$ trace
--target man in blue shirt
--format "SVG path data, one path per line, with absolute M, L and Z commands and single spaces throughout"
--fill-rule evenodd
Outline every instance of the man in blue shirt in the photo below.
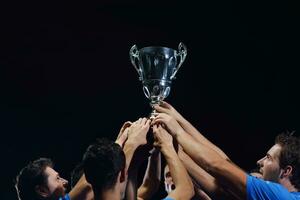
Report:
M 73 188 L 68 194 L 66 192 L 68 181 L 61 177 L 57 171 L 53 167 L 53 162 L 48 158 L 40 158 L 31 162 L 21 170 L 19 174 L 16 179 L 16 186 L 17 193 L 19 200 L 39 200 L 43 199 L 48 200 L 81 200 L 83 195 L 84 195 L 93 189 L 91 187 L 87 182 L 84 175 L 82 175 L 77 183 Z
M 159 113 L 152 122 L 152 124 L 164 124 L 169 133 L 176 139 L 186 153 L 203 169 L 209 174 L 213 176 L 221 185 L 219 185 L 238 199 L 259 200 L 269 200 L 300 199 L 300 139 L 290 134 L 281 134 L 276 137 L 275 144 L 267 153 L 265 157 L 258 161 L 263 180 L 249 175 L 227 158 L 222 151 L 203 136 L 193 128 L 182 128 L 192 126 L 169 104 L 163 101 L 162 105 L 155 106 L 156 111 Z

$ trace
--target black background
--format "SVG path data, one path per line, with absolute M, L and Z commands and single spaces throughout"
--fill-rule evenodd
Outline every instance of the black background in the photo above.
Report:
M 277 2 L 269 1 L 132 1 L 114 1 L 51 2 L 17 2 L 11 1 L 1 6 L 0 128 L 1 136 L 1 187 L 0 199 L 15 199 L 12 180 L 18 172 L 28 161 L 41 157 L 50 157 L 55 161 L 57 169 L 63 177 L 70 178 L 70 172 L 79 161 L 87 145 L 97 137 L 106 136 L 114 140 L 123 122 L 129 120 L 133 121 L 142 116 L 147 116 L 150 111 L 147 99 L 144 95 L 136 72 L 130 62 L 128 54 L 130 47 L 135 44 L 140 48 L 155 45 L 176 48 L 181 41 L 189 48 L 187 58 L 173 83 L 170 96 L 166 99 L 206 136 L 225 151 L 233 161 L 246 170 L 254 169 L 256 160 L 263 156 L 273 142 L 274 136 L 283 131 L 299 130 L 299 72 L 299 3 L 288 1 Z

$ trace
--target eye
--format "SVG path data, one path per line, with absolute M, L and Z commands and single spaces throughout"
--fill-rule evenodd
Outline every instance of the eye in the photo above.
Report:
M 167 179 L 169 177 L 171 177 L 171 173 L 169 172 L 167 172 L 166 175 Z

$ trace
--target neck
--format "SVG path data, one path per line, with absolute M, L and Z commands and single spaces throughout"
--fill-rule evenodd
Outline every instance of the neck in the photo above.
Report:
M 121 198 L 120 189 L 116 188 L 115 186 L 114 188 L 108 189 L 103 191 L 98 194 L 95 194 L 95 200 L 120 200 Z
M 290 192 L 298 192 L 300 191 L 296 188 L 295 187 L 290 181 L 289 179 L 283 179 L 278 182 L 283 186 Z

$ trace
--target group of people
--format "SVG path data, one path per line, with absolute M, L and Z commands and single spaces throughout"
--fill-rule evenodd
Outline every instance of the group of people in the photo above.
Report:
M 81 162 L 72 173 L 71 190 L 67 192 L 68 181 L 62 178 L 54 169 L 52 161 L 47 158 L 40 158 L 31 162 L 22 169 L 16 178 L 16 190 L 20 200 L 118 200 L 122 199 L 135 200 L 142 200 L 151 199 L 158 190 L 161 180 L 161 170 L 163 170 L 166 194 L 165 200 L 212 199 L 237 199 L 260 200 L 300 200 L 300 139 L 292 134 L 286 133 L 280 134 L 276 137 L 274 145 L 270 148 L 266 155 L 257 162 L 259 170 L 247 173 L 230 160 L 226 154 L 203 135 L 172 106 L 165 101 L 154 107 L 158 114 L 152 119 L 141 118 L 134 122 L 125 122 L 122 127 L 115 141 L 99 138 L 86 149 Z M 139 171 L 144 162 L 148 162 L 141 185 L 138 180 Z

